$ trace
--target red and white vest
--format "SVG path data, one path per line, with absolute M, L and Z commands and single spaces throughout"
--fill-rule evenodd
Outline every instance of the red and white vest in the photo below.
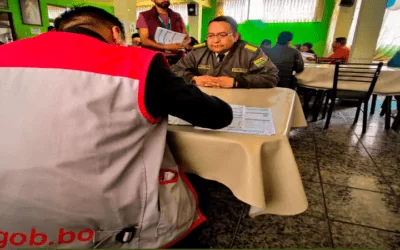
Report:
M 6 248 L 47 247 L 70 248 L 154 248 L 167 247 L 177 242 L 193 229 L 205 220 L 198 209 L 195 192 L 186 178 L 180 171 L 166 147 L 167 119 L 154 119 L 147 111 L 144 99 L 147 71 L 156 52 L 138 48 L 110 45 L 88 36 L 63 32 L 49 32 L 34 38 L 17 41 L 0 47 L 0 238 L 6 235 Z M 126 228 L 134 229 L 123 235 L 123 243 L 116 240 L 116 235 Z M 41 246 L 41 237 L 35 237 L 41 232 L 47 239 Z

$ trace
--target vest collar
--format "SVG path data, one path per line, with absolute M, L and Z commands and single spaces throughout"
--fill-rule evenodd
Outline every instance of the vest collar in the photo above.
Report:
M 95 38 L 103 42 L 108 43 L 101 35 L 96 32 L 89 29 L 78 26 L 74 26 L 67 28 L 62 31 L 67 32 L 68 32 L 72 33 L 85 35 L 89 36 L 93 38 Z

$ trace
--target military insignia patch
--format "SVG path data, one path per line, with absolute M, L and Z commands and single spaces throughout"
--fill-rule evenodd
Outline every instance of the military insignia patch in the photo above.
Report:
M 207 70 L 211 69 L 211 65 L 198 65 L 198 69 L 203 69 Z
M 247 46 L 246 44 L 244 48 L 249 50 L 255 52 L 259 49 L 258 48 L 249 44 L 247 44 Z
M 205 47 L 207 44 L 205 43 L 199 43 L 201 44 L 194 45 L 193 48 L 194 49 Z
M 255 66 L 256 65 L 257 67 L 261 67 L 269 60 L 265 57 L 261 57 L 257 59 L 253 62 Z
M 246 73 L 249 71 L 247 69 L 243 68 L 232 68 L 232 72 L 242 73 Z

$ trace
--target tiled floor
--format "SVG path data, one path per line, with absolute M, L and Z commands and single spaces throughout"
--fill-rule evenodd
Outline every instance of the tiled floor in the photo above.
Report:
M 307 128 L 293 130 L 291 134 L 291 143 L 303 180 L 309 203 L 309 208 L 305 213 L 295 216 L 261 215 L 252 220 L 248 215 L 249 207 L 235 198 L 226 187 L 215 182 L 205 181 L 212 197 L 207 214 L 208 219 L 201 240 L 215 248 L 363 248 L 400 249 L 400 133 L 384 130 L 384 119 L 375 114 L 370 120 L 367 134 L 361 135 L 361 120 L 353 129 L 351 125 L 355 109 L 350 108 L 335 111 L 329 130 L 322 130 L 324 120 L 309 124 Z

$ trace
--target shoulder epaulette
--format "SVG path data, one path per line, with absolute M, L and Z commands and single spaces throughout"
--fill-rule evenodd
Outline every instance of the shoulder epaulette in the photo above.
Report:
M 208 45 L 205 43 L 199 43 L 201 44 L 194 45 L 193 48 L 194 49 L 203 48 L 201 47 L 205 47 Z
M 246 44 L 244 47 L 244 48 L 253 52 L 256 52 L 258 49 L 259 48 L 250 44 Z

